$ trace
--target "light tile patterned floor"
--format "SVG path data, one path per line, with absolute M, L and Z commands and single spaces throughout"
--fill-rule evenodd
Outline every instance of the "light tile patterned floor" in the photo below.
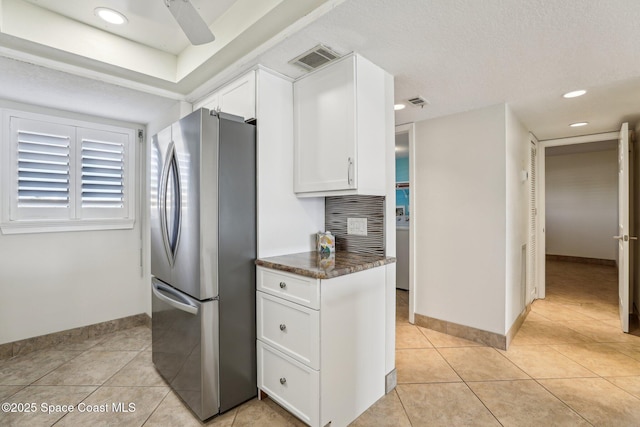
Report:
M 379 401 L 351 425 L 356 426 L 559 426 L 640 426 L 640 337 L 618 332 L 616 269 L 604 266 L 554 262 L 547 262 L 547 299 L 534 302 L 532 310 L 507 352 L 408 324 L 408 294 L 397 291 L 396 361 L 399 386 Z M 140 327 L 108 335 L 96 340 L 35 352 L 0 363 L 0 402 L 38 403 L 38 413 L 20 414 L 0 413 L 0 426 L 96 426 L 107 425 L 130 426 L 196 426 L 201 425 L 158 375 L 151 363 L 149 328 Z M 303 426 L 300 422 L 270 400 L 253 400 L 206 423 L 213 426 Z M 81 402 L 97 407 L 105 402 L 135 402 L 135 412 L 42 413 L 40 404 L 75 405 Z

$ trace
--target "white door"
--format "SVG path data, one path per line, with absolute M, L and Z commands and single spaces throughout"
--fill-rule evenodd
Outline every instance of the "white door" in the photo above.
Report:
M 618 212 L 619 219 L 618 224 L 618 233 L 614 238 L 618 240 L 618 263 L 619 295 L 619 309 L 622 331 L 628 334 L 629 330 L 629 260 L 629 154 L 629 138 L 628 123 L 623 123 L 620 131 L 618 149 L 618 159 L 619 163 L 618 172 L 619 177 L 618 186 L 618 199 L 619 203 Z

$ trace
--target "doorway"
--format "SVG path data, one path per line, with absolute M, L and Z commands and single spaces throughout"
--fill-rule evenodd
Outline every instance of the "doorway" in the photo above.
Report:
M 538 244 L 537 255 L 538 262 L 537 271 L 538 298 L 544 298 L 547 294 L 547 262 L 583 262 L 618 265 L 617 242 L 611 238 L 617 234 L 618 218 L 618 166 L 617 143 L 620 134 L 615 132 L 539 142 L 538 173 L 538 187 L 539 207 L 538 229 L 536 235 Z
M 414 303 L 415 299 L 414 272 L 415 261 L 414 256 L 414 241 L 415 229 L 414 222 L 410 219 L 416 217 L 415 206 L 415 192 L 412 186 L 415 181 L 414 153 L 414 123 L 396 126 L 395 138 L 396 144 L 396 198 L 395 202 L 396 210 L 396 283 L 397 293 L 403 296 L 404 292 L 408 292 L 407 304 L 409 322 L 414 323 L 415 308 Z

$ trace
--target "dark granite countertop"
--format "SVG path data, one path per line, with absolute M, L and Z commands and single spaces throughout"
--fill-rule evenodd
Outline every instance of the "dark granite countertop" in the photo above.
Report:
M 307 252 L 257 259 L 255 263 L 259 266 L 288 272 L 308 277 L 320 279 L 327 279 L 373 268 L 396 262 L 395 257 L 386 257 L 377 255 L 339 251 L 329 256 L 322 255 L 317 252 Z

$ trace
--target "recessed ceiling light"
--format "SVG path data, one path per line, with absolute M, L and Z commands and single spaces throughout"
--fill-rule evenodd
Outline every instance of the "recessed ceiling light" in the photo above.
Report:
M 122 14 L 112 9 L 101 7 L 97 7 L 99 8 L 94 9 L 94 14 L 106 22 L 111 24 L 118 25 L 122 25 L 128 22 L 127 18 Z
M 578 122 L 570 124 L 571 127 L 578 127 L 585 126 L 589 123 L 587 122 Z
M 583 95 L 588 91 L 584 90 L 576 90 L 564 94 L 563 97 L 566 98 L 573 98 L 578 97 Z
M 401 110 L 405 108 L 406 107 L 405 104 L 401 104 L 401 103 L 399 104 L 395 104 L 394 106 L 394 110 Z

